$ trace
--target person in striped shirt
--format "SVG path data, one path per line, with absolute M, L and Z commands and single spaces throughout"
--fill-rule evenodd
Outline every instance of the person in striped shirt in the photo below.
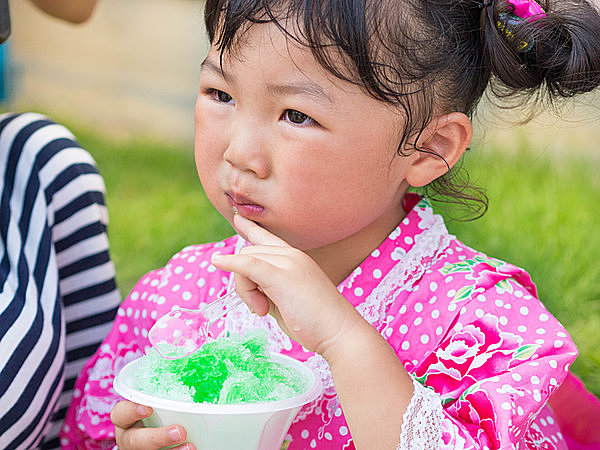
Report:
M 39 114 L 8 114 L 0 116 L 0 320 L 0 449 L 59 449 L 59 430 L 72 397 L 74 382 L 84 363 L 94 352 L 110 327 L 120 300 L 115 280 L 114 267 L 110 259 L 106 231 L 108 217 L 104 200 L 104 183 L 90 154 L 80 146 L 68 130 Z M 90 18 L 97 0 L 31 0 L 36 6 L 49 15 L 71 23 L 82 23 Z M 8 5 L 3 5 L 1 21 L 8 29 L 1 35 L 5 40 L 11 31 Z
M 76 378 L 86 360 L 93 354 L 110 328 L 120 301 L 113 264 L 110 258 L 106 230 L 108 216 L 104 200 L 104 183 L 90 154 L 79 145 L 67 129 L 37 113 L 0 115 L 0 237 L 0 406 L 0 449 L 59 448 L 58 433 L 71 399 Z

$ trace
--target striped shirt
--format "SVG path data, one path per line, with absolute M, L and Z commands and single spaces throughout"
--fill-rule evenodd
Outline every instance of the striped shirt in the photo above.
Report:
M 74 383 L 84 363 L 95 351 L 110 327 L 120 300 L 115 281 L 114 267 L 110 259 L 106 232 L 107 212 L 104 202 L 104 184 L 89 153 L 80 147 L 68 130 L 38 114 L 5 114 L 0 116 L 0 272 L 0 449 L 60 448 L 58 434 L 73 393 Z

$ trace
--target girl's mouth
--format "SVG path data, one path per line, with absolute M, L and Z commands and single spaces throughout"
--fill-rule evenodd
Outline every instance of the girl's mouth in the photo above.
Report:
M 239 213 L 246 218 L 250 218 L 257 217 L 264 211 L 264 207 L 260 205 L 254 203 L 249 199 L 240 195 L 232 193 L 226 193 L 227 200 L 233 208 L 236 208 Z

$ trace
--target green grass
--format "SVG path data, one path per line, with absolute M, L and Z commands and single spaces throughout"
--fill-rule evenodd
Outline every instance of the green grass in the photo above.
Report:
M 600 350 L 597 344 L 600 325 L 600 265 L 597 261 L 600 251 L 600 186 L 597 175 L 599 164 L 588 159 L 557 160 L 547 157 L 536 158 L 526 150 L 528 143 L 522 141 L 522 148 L 508 153 L 488 148 L 485 152 L 475 148 L 467 157 L 465 163 L 473 181 L 487 189 L 490 205 L 488 213 L 481 219 L 471 222 L 448 221 L 448 228 L 466 244 L 527 269 L 538 286 L 540 297 L 550 310 L 567 328 L 579 347 L 580 356 L 573 368 L 596 395 L 600 395 Z M 134 141 L 122 143 L 112 143 L 97 135 L 72 127 L 81 142 L 94 155 L 107 186 L 107 203 L 110 215 L 109 237 L 121 292 L 125 295 L 141 275 L 166 263 L 170 256 L 188 244 L 218 240 L 233 233 L 231 228 L 206 200 L 195 171 L 192 148 L 179 148 L 154 142 Z M 448 208 L 443 205 L 440 210 L 445 216 Z

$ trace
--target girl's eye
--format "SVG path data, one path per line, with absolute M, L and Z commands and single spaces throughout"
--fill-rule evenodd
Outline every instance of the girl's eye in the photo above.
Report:
M 225 103 L 229 103 L 233 100 L 231 96 L 227 93 L 223 91 L 215 89 L 211 92 L 213 96 L 213 97 L 220 102 Z
M 308 125 L 316 123 L 311 117 L 296 110 L 287 109 L 283 114 L 283 119 L 288 121 L 294 124 L 301 125 Z

